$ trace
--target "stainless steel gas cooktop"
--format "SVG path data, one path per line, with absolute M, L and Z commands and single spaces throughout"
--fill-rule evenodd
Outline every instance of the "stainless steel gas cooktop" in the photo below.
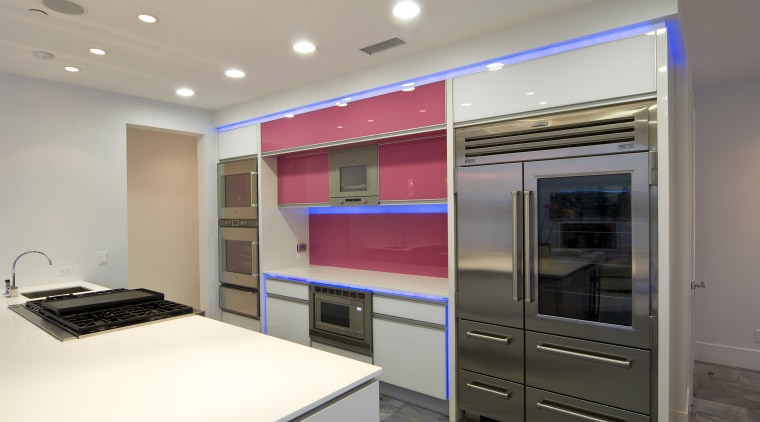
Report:
M 109 330 L 123 328 L 178 316 L 193 314 L 193 307 L 166 300 L 163 293 L 142 289 L 115 289 L 74 295 L 72 294 L 53 296 L 37 300 L 31 300 L 23 304 L 8 306 L 14 311 L 61 341 L 97 334 Z

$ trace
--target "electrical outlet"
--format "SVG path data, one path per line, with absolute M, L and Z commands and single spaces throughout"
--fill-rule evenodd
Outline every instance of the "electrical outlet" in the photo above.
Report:
M 760 343 L 760 329 L 756 329 L 755 332 L 755 341 L 756 343 Z
M 99 260 L 99 264 L 101 265 L 108 264 L 109 256 L 109 255 L 108 251 L 100 251 L 99 253 L 98 251 Z
M 57 267 L 57 271 L 56 272 L 58 277 L 72 275 L 73 273 L 73 267 L 71 266 L 59 266 L 61 267 Z

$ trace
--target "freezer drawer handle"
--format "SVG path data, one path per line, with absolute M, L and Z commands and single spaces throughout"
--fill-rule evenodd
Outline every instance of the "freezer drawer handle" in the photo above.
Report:
M 491 333 L 475 330 L 466 332 L 467 337 L 475 338 L 500 343 L 507 345 L 512 342 L 512 336 Z
M 547 400 L 543 400 L 537 403 L 537 407 L 540 409 L 590 422 L 626 422 L 626 419 L 623 419 L 606 415 L 602 415 L 594 412 L 587 413 L 587 411 L 573 407 L 558 403 L 555 403 Z
M 556 354 L 564 356 L 587 360 L 600 363 L 627 368 L 631 368 L 632 362 L 628 357 L 604 354 L 606 355 L 598 354 L 594 352 L 578 349 L 574 349 L 564 346 L 555 345 L 547 343 L 543 343 L 536 346 L 538 351 Z
M 504 399 L 510 399 L 513 394 L 509 390 L 476 381 L 474 381 L 467 384 L 467 387 L 483 392 L 490 394 L 495 395 Z

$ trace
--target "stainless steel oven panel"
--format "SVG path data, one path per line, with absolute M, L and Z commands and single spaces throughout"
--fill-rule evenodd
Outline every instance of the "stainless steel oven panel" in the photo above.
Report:
M 458 320 L 457 339 L 458 344 L 457 353 L 459 368 L 521 383 L 524 382 L 524 330 L 465 320 Z
M 457 380 L 459 408 L 465 412 L 465 420 L 481 421 L 481 416 L 502 422 L 524 420 L 524 386 L 519 384 L 459 369 Z
M 526 195 L 530 203 L 525 213 L 532 220 L 526 223 L 525 250 L 530 251 L 525 260 L 525 329 L 647 349 L 651 348 L 650 327 L 650 221 L 649 188 L 652 169 L 650 163 L 651 153 L 637 153 L 598 157 L 585 157 L 524 163 L 524 189 L 533 195 Z M 627 285 L 613 285 L 615 279 L 605 276 L 610 265 L 590 262 L 585 270 L 589 273 L 588 280 L 574 283 L 585 286 L 582 295 L 574 295 L 585 298 L 587 312 L 612 315 L 616 312 L 624 312 L 629 325 L 596 322 L 579 318 L 553 316 L 540 313 L 541 298 L 538 291 L 542 282 L 564 286 L 574 282 L 569 276 L 556 280 L 559 276 L 549 277 L 547 269 L 543 278 L 539 279 L 539 265 L 549 269 L 553 263 L 566 265 L 576 264 L 559 257 L 559 261 L 553 262 L 553 254 L 548 257 L 538 249 L 539 228 L 547 209 L 536 205 L 538 184 L 541 179 L 557 179 L 599 175 L 608 176 L 617 174 L 630 175 L 630 248 L 630 261 L 627 265 Z M 566 296 L 564 305 L 561 298 L 556 299 L 558 306 L 568 306 L 571 298 Z M 621 311 L 613 306 L 623 300 L 628 308 Z
M 219 205 L 218 210 L 220 219 L 258 219 L 258 180 L 257 163 L 256 159 L 247 159 L 243 160 L 226 162 L 218 164 L 218 187 Z M 243 202 L 237 201 L 235 206 L 226 205 L 228 199 L 226 196 L 226 177 L 236 177 L 245 183 L 247 187 L 241 192 L 244 197 L 242 198 Z
M 365 205 L 378 204 L 379 191 L 378 186 L 378 149 L 376 145 L 361 147 L 354 147 L 342 149 L 330 149 L 328 157 L 329 167 L 330 197 L 331 205 Z M 358 176 L 353 182 L 342 178 L 345 174 Z M 355 169 L 356 173 L 348 170 Z M 345 168 L 346 173 L 342 173 Z
M 526 385 L 608 405 L 644 414 L 650 414 L 650 351 L 537 333 L 528 331 L 525 336 L 526 378 Z
M 229 286 L 220 286 L 219 297 L 219 303 L 222 310 L 250 317 L 259 318 L 259 293 L 253 290 L 241 289 Z
M 320 342 L 345 349 L 372 356 L 372 296 L 370 292 L 323 285 L 317 285 L 311 284 L 309 288 L 309 333 L 311 338 Z M 345 308 L 348 320 L 348 327 L 322 320 L 330 312 L 322 312 L 325 306 L 341 307 Z
M 255 289 L 259 289 L 258 234 L 257 228 L 248 226 L 242 227 L 238 226 L 236 227 L 220 227 L 219 243 L 220 259 L 220 282 Z M 229 249 L 226 241 L 249 243 L 251 252 L 250 256 L 237 253 Z M 236 267 L 244 267 L 246 270 L 240 269 Z M 241 260 L 235 263 L 234 260 Z M 229 268 L 234 265 L 235 268 Z
M 649 416 L 644 415 L 565 396 L 528 387 L 526 387 L 526 420 L 533 422 L 576 422 L 580 421 L 597 422 L 646 422 L 650 420 Z
M 456 297 L 457 317 L 519 328 L 523 326 L 523 286 L 521 245 L 515 245 L 513 239 L 522 238 L 522 197 L 511 193 L 522 191 L 522 163 L 505 164 L 459 168 L 457 176 L 458 191 L 457 196 L 457 282 Z

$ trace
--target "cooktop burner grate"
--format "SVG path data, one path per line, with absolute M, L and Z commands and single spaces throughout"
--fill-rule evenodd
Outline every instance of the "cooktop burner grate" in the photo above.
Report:
M 125 288 L 84 294 L 59 296 L 27 302 L 26 308 L 48 321 L 57 323 L 78 336 L 116 328 L 149 322 L 161 319 L 194 313 L 192 307 L 163 299 L 163 294 L 145 289 L 126 290 Z

